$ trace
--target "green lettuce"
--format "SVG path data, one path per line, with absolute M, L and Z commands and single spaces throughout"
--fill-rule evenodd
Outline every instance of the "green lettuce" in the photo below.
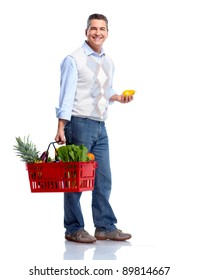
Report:
M 84 162 L 89 161 L 89 159 L 87 155 L 88 154 L 88 150 L 84 144 L 83 146 L 83 144 L 79 146 L 72 144 L 70 145 L 62 146 L 57 149 L 57 151 L 58 155 L 63 162 Z

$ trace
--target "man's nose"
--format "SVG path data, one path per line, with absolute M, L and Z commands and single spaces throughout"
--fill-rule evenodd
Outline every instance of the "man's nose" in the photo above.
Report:
M 99 35 L 100 35 L 100 29 L 96 29 L 96 34 Z

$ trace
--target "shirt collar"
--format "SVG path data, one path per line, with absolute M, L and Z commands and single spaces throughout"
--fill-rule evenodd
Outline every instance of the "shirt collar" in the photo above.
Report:
M 96 52 L 88 45 L 86 41 L 85 41 L 83 45 L 82 46 L 82 47 L 84 50 L 87 56 L 92 55 L 96 56 L 101 57 L 104 55 L 105 55 L 104 49 L 102 47 L 101 52 L 100 54 Z

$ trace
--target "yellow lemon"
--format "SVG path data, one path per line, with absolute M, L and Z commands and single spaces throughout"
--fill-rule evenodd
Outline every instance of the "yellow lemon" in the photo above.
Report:
M 125 92 L 124 90 L 122 94 L 125 96 L 129 96 L 134 95 L 136 91 L 134 90 L 125 90 Z

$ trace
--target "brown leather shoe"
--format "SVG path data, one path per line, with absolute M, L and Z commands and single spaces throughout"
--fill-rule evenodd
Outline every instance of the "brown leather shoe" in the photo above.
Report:
M 82 229 L 80 230 L 79 230 L 71 234 L 67 234 L 65 235 L 65 239 L 71 241 L 81 243 L 91 243 L 96 242 L 96 238 L 90 235 L 89 234 L 88 232 L 83 229 Z
M 117 241 L 124 241 L 130 239 L 132 237 L 131 234 L 125 233 L 124 234 L 121 230 L 117 229 L 114 230 L 109 232 L 99 231 L 101 230 L 96 229 L 95 232 L 95 236 L 97 240 L 108 240 L 106 239 Z

